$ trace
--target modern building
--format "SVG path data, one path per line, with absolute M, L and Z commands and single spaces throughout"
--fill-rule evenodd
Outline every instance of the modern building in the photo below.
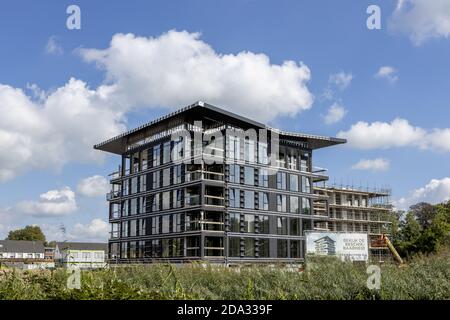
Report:
M 43 241 L 2 240 L 1 240 L 0 241 L 0 263 L 12 267 L 16 267 L 22 269 L 37 269 L 50 268 L 54 267 L 54 260 L 45 259 L 45 249 Z
M 107 251 L 108 245 L 105 243 L 93 243 L 71 242 L 57 242 L 56 245 L 54 254 L 57 265 L 63 267 L 68 267 L 82 269 L 92 269 L 105 268 L 107 261 Z
M 297 263 L 302 262 L 305 254 L 305 231 L 312 230 L 328 221 L 328 211 L 315 210 L 314 204 L 325 200 L 327 196 L 316 193 L 313 184 L 328 180 L 326 170 L 313 167 L 313 152 L 318 149 L 345 143 L 342 139 L 279 130 L 202 102 L 198 102 L 96 145 L 93 148 L 118 155 L 121 163 L 117 172 L 111 174 L 111 191 L 107 196 L 110 206 L 109 220 L 111 225 L 109 245 L 110 263 L 124 263 L 164 261 L 179 262 L 202 260 L 227 264 L 257 262 Z
M 328 236 L 325 236 L 315 240 L 315 250 L 317 254 L 322 255 L 335 255 L 336 250 L 335 249 L 335 241 Z
M 325 230 L 339 232 L 363 232 L 368 233 L 369 239 L 369 257 L 373 260 L 381 261 L 390 260 L 392 256 L 387 245 L 381 246 L 380 245 L 374 246 L 371 245 L 379 240 L 383 234 L 390 235 L 391 223 L 389 215 L 392 211 L 392 206 L 390 203 L 390 190 L 386 189 L 372 190 L 360 188 L 346 187 L 329 187 L 325 186 L 321 182 L 322 186 L 314 185 L 314 192 L 321 197 L 315 201 L 314 208 L 317 216 L 325 212 L 323 220 L 315 223 L 315 230 Z

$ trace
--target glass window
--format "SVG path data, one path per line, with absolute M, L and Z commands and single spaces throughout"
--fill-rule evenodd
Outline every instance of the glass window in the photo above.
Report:
M 228 140 L 228 158 L 238 160 L 240 159 L 240 141 L 239 137 L 235 136 L 227 136 Z
M 299 181 L 298 176 L 294 174 L 290 174 L 290 191 L 299 191 Z
M 152 217 L 152 235 L 155 235 L 160 233 L 160 216 L 155 216 L 157 217 Z
M 229 256 L 232 257 L 239 257 L 240 255 L 240 238 L 235 237 L 231 237 L 230 239 L 229 237 Z
M 245 161 L 250 162 L 254 162 L 255 160 L 255 141 L 251 138 L 246 138 L 245 140 L 244 151 L 244 155 Z
M 310 193 L 311 192 L 310 183 L 310 179 L 308 177 L 302 176 L 302 192 L 306 193 Z
M 244 243 L 244 256 L 247 257 L 254 257 L 255 255 L 255 239 L 253 238 L 245 238 Z
M 302 214 L 311 214 L 311 200 L 308 198 L 302 198 Z
M 286 173 L 284 172 L 277 172 L 277 189 L 286 190 Z
M 131 173 L 135 173 L 139 171 L 139 161 L 140 163 L 139 157 L 139 153 L 134 153 L 131 158 L 132 166 L 131 165 L 132 171 Z
M 244 193 L 244 208 L 249 209 L 254 209 L 255 201 L 255 195 L 254 191 L 245 190 Z
M 291 196 L 290 199 L 290 212 L 293 213 L 300 213 L 299 206 L 299 197 L 293 196 Z
M 262 258 L 269 257 L 269 239 L 259 239 L 258 244 L 259 252 L 258 256 Z
M 244 217 L 244 232 L 250 233 L 254 233 L 255 231 L 255 216 L 251 214 L 245 214 Z
M 137 225 L 136 220 L 130 220 L 130 227 L 129 234 L 131 237 L 136 236 Z
M 126 200 L 122 203 L 122 216 L 128 216 L 129 214 L 129 202 L 130 201 Z
M 259 201 L 258 199 L 259 205 L 259 210 L 267 210 L 269 209 L 268 200 L 268 193 L 264 192 L 259 192 Z
M 152 173 L 152 189 L 156 189 L 160 187 L 160 171 L 156 171 Z
M 229 206 L 232 207 L 240 207 L 240 190 L 238 189 L 230 189 L 229 192 L 229 202 L 230 202 Z
M 125 222 L 122 222 L 121 232 L 121 236 L 124 237 L 128 237 L 128 221 L 123 221 Z
M 254 180 L 255 182 L 254 175 L 254 168 L 250 167 L 244 167 L 244 183 L 247 185 L 254 185 Z
M 288 251 L 287 240 L 277 239 L 277 257 L 282 258 L 287 258 L 288 256 Z
M 259 169 L 259 186 L 262 187 L 268 187 L 268 170 L 266 169 Z
M 131 180 L 131 194 L 133 194 L 137 193 L 138 184 L 137 181 L 137 177 L 133 177 Z
M 240 232 L 240 214 L 238 213 L 230 213 L 229 216 L 230 231 L 233 232 Z
M 287 217 L 277 217 L 277 234 L 282 235 L 287 235 L 288 233 L 288 224 Z
M 267 164 L 269 163 L 268 154 L 268 148 L 267 143 L 263 142 L 259 141 L 261 142 L 258 142 L 258 155 L 259 163 L 263 164 Z
M 165 215 L 163 216 L 162 217 L 162 232 L 163 234 L 171 232 L 170 231 L 170 215 Z
M 234 183 L 240 183 L 240 166 L 235 164 L 231 164 L 230 166 L 229 164 L 229 182 Z
M 162 210 L 165 210 L 170 209 L 170 191 L 167 191 L 162 193 Z
M 288 168 L 294 170 L 298 169 L 297 168 L 297 157 L 294 155 L 289 155 L 288 158 Z
M 269 216 L 263 215 L 259 215 L 258 220 L 258 227 L 259 233 L 264 234 L 268 234 L 269 232 Z
M 132 198 L 130 201 L 130 215 L 134 215 L 137 214 L 138 211 L 137 208 L 138 199 L 136 198 Z
M 296 218 L 290 218 L 290 235 L 296 236 L 300 236 L 300 219 Z
M 143 150 L 141 153 L 141 166 L 142 170 L 144 170 L 148 169 L 148 150 Z
M 160 210 L 160 193 L 156 193 L 158 194 L 153 195 L 152 204 L 152 212 L 155 212 Z
M 170 148 L 170 140 L 169 142 L 165 142 L 163 145 L 163 164 L 168 163 L 170 160 L 170 155 L 171 151 Z
M 139 191 L 142 192 L 146 191 L 146 186 L 147 176 L 145 175 L 141 175 L 139 178 L 140 185 L 139 187 Z
M 170 185 L 170 168 L 167 168 L 163 170 L 163 187 L 166 187 Z
M 306 172 L 308 172 L 309 167 L 308 166 L 309 158 L 309 154 L 307 153 L 305 153 L 301 155 L 300 166 L 300 170 Z
M 153 147 L 153 167 L 159 166 L 161 162 L 160 157 L 161 152 L 161 148 L 160 145 L 158 145 Z
M 182 181 L 182 169 L 181 165 L 177 165 L 173 167 L 173 183 L 176 184 L 180 184 Z
M 290 240 L 290 257 L 293 258 L 300 258 L 300 240 Z
M 174 144 L 172 153 L 172 157 L 174 161 L 183 159 L 183 147 L 184 149 L 183 137 L 181 136 L 176 140 L 175 139 Z
M 182 206 L 182 190 L 180 189 L 176 190 L 173 190 L 174 207 L 177 208 L 183 207 Z
M 286 199 L 286 195 L 277 195 L 277 211 L 282 212 L 287 212 Z
M 122 182 L 122 193 L 124 196 L 129 195 L 129 180 L 127 179 Z

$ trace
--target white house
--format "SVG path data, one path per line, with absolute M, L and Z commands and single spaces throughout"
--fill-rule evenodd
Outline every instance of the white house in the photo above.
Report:
M 107 243 L 92 243 L 70 242 L 57 242 L 55 250 L 55 260 L 59 266 L 83 269 L 92 269 L 103 268 L 106 266 L 107 252 Z
M 50 268 L 54 267 L 54 260 L 45 259 L 45 249 L 43 241 L 30 241 L 8 240 L 0 240 L 0 263 L 8 266 L 21 268 L 24 269 L 35 269 Z

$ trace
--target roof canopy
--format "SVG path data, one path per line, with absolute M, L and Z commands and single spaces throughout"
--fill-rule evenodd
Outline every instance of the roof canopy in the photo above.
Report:
M 131 139 L 138 137 L 144 138 L 152 133 L 169 129 L 184 122 L 197 120 L 212 119 L 244 129 L 254 128 L 255 129 L 266 129 L 278 133 L 281 139 L 286 140 L 307 142 L 311 149 L 317 149 L 334 145 L 345 143 L 345 139 L 285 131 L 273 128 L 261 123 L 206 103 L 199 101 L 191 105 L 168 114 L 115 137 L 95 145 L 94 148 L 100 150 L 121 155 L 127 151 L 127 146 Z

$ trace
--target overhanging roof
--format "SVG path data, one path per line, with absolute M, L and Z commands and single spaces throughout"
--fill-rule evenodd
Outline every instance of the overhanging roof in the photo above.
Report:
M 129 137 L 140 134 L 166 121 L 169 121 L 183 114 L 195 117 L 208 116 L 217 116 L 220 120 L 228 123 L 235 124 L 245 129 L 254 128 L 266 129 L 279 134 L 280 139 L 284 139 L 296 141 L 306 141 L 312 149 L 317 149 L 334 145 L 345 143 L 345 139 L 324 136 L 314 135 L 296 132 L 285 131 L 270 127 L 257 121 L 247 118 L 215 106 L 200 101 L 188 106 L 151 121 L 138 127 L 123 133 L 117 136 L 95 145 L 94 149 L 100 150 L 117 154 L 121 154 L 125 152 Z

